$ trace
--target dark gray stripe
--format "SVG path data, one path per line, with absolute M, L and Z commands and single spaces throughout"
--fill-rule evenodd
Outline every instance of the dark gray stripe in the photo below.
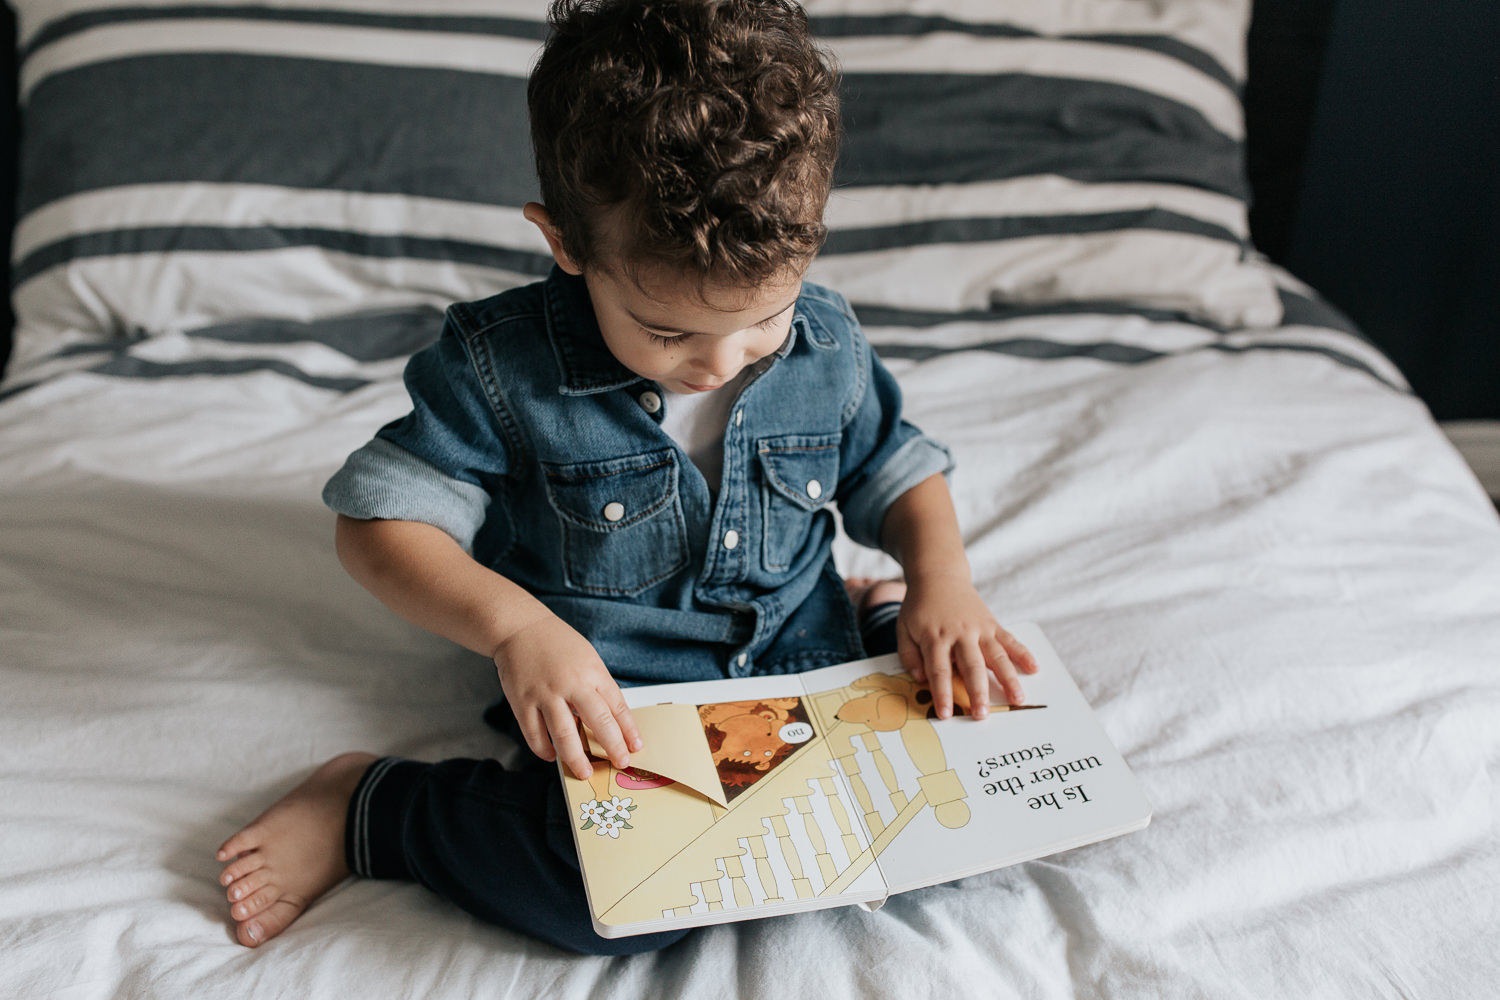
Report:
M 1022 75 L 850 74 L 844 78 L 845 137 L 837 180 L 848 186 L 963 183 L 1050 173 L 1089 182 L 1160 182 L 1196 187 L 1245 200 L 1247 193 L 1240 142 L 1216 130 L 1198 110 L 1155 94 L 1108 82 Z
M 525 275 L 546 276 L 553 260 L 547 255 L 520 250 L 458 241 L 397 234 L 372 234 L 313 228 L 248 227 L 240 228 L 185 226 L 112 230 L 78 235 L 40 246 L 19 261 L 12 272 L 13 287 L 53 266 L 77 259 L 99 256 L 177 252 L 253 252 L 303 246 L 315 246 L 359 256 L 452 261 L 504 269 Z
M 1230 328 L 1191 314 L 1116 301 L 1074 301 L 1021 305 L 998 302 L 987 310 L 943 311 L 900 309 L 865 303 L 854 303 L 853 308 L 861 323 L 868 327 L 927 328 L 958 322 L 977 323 L 1013 320 L 1039 316 L 1094 315 L 1135 315 L 1153 322 L 1187 323 L 1220 333 L 1229 332 Z M 1350 319 L 1324 299 L 1306 296 L 1290 289 L 1277 288 L 1283 308 L 1282 326 L 1297 325 L 1327 328 L 1351 335 L 1367 344 L 1373 344 Z
M 79 371 L 86 373 L 130 379 L 144 379 L 148 380 L 198 376 L 229 376 L 261 371 L 271 371 L 311 386 L 347 393 L 373 383 L 371 379 L 319 376 L 305 372 L 291 364 L 275 359 L 206 359 L 174 363 L 153 362 L 121 354 L 107 361 Z M 1 402 L 43 383 L 38 381 L 19 384 L 0 393 Z
M 1316 354 L 1330 359 L 1341 365 L 1361 372 L 1388 388 L 1404 395 L 1412 395 L 1410 390 L 1388 379 L 1360 359 L 1331 347 L 1309 344 L 1266 343 L 1242 345 L 1212 342 L 1176 351 L 1157 351 L 1133 345 L 1102 341 L 1090 343 L 1064 343 L 1034 338 L 1019 337 L 955 347 L 944 347 L 922 344 L 876 344 L 875 351 L 883 358 L 925 361 L 936 357 L 973 351 L 981 351 L 1045 361 L 1085 357 L 1113 364 L 1134 365 L 1211 350 L 1237 354 L 1264 351 L 1273 351 Z
M 1014 320 L 1032 317 L 1094 315 L 1118 316 L 1122 315 L 1139 316 L 1152 322 L 1173 323 L 1186 323 L 1222 333 L 1230 329 L 1200 317 L 1181 312 L 1116 301 L 1073 301 L 1021 305 L 998 302 L 985 310 L 947 311 L 904 309 L 865 303 L 853 303 L 854 312 L 862 324 L 871 327 L 928 328 L 951 323 L 979 323 Z
M 492 16 L 416 14 L 387 14 L 358 11 L 185 4 L 165 7 L 127 7 L 79 12 L 46 24 L 23 50 L 23 60 L 38 49 L 57 40 L 98 26 L 166 20 L 232 19 L 363 27 L 419 32 L 428 31 L 508 37 L 541 43 L 548 31 L 539 2 L 537 20 Z M 970 23 L 936 15 L 890 14 L 886 15 L 840 15 L 809 18 L 814 34 L 822 38 L 919 36 L 937 32 L 961 34 L 976 37 L 1043 38 L 1080 41 L 1148 50 L 1174 58 L 1216 79 L 1236 92 L 1241 84 L 1212 54 L 1168 35 L 1100 33 L 1050 36 L 1014 25 Z
M 409 356 L 433 343 L 440 335 L 444 321 L 444 312 L 430 307 L 419 307 L 407 310 L 352 315 L 307 322 L 279 319 L 257 319 L 214 325 L 189 331 L 191 337 L 224 342 L 259 344 L 318 343 L 360 362 L 380 361 Z
M 1283 307 L 1282 325 L 1300 325 L 1330 328 L 1352 335 L 1372 346 L 1373 344 L 1351 319 L 1325 299 L 1318 297 L 1310 297 L 1288 288 L 1277 288 Z
M 410 31 L 427 31 L 512 37 L 540 43 L 547 35 L 545 20 L 463 15 L 391 14 L 325 9 L 270 8 L 255 6 L 212 6 L 186 4 L 178 6 L 154 7 L 124 7 L 80 12 L 51 22 L 41 29 L 23 51 L 23 60 L 42 47 L 63 38 L 95 27 L 124 23 L 193 19 L 197 20 L 220 19 L 253 20 L 363 27 Z M 539 3 L 539 17 L 545 14 Z
M 200 328 L 189 335 L 244 343 L 319 342 L 361 360 L 381 360 L 425 347 L 440 325 L 437 311 L 423 307 L 367 316 L 350 316 L 304 324 L 287 321 L 251 321 Z M 1206 350 L 1234 353 L 1281 351 L 1316 354 L 1363 373 L 1404 396 L 1412 393 L 1351 354 L 1324 345 L 1271 343 L 1241 345 L 1213 342 L 1177 351 L 1164 351 L 1118 342 L 1065 343 L 1037 337 L 1008 337 L 955 348 L 917 342 L 875 344 L 880 356 L 920 361 L 968 351 L 982 351 L 1043 361 L 1088 358 L 1111 364 L 1136 365 Z M 50 355 L 55 358 L 107 352 L 114 357 L 84 371 L 117 377 L 150 379 L 202 375 L 233 375 L 268 369 L 313 386 L 348 392 L 372 383 L 369 379 L 315 376 L 277 359 L 211 359 L 167 364 L 128 357 L 133 341 L 115 341 L 110 343 L 73 345 Z M 1156 321 L 1185 321 L 1176 314 L 1130 307 L 1119 303 L 1064 303 L 1043 307 L 962 313 L 923 313 L 855 306 L 862 323 L 872 326 L 931 326 L 941 322 L 1001 320 L 1040 315 L 1135 314 Z M 1325 302 L 1282 289 L 1289 323 L 1322 327 L 1364 339 L 1342 314 Z M 0 393 L 0 401 L 19 394 L 41 382 L 23 383 Z M 367 332 L 368 344 L 359 340 Z
M 371 234 L 312 228 L 186 226 L 113 230 L 78 235 L 40 246 L 19 261 L 11 274 L 15 286 L 54 266 L 87 257 L 176 252 L 248 252 L 300 246 L 317 246 L 358 256 L 456 261 L 541 277 L 550 272 L 551 258 L 545 254 L 462 241 L 392 234 Z M 832 232 L 823 250 L 827 254 L 866 252 L 923 245 L 982 242 L 1040 236 L 1072 235 L 1133 229 L 1177 232 L 1243 244 L 1233 232 L 1216 225 L 1159 208 L 1125 212 L 982 219 L 941 219 Z
M 205 181 L 417 195 L 516 207 L 536 198 L 522 78 L 441 69 L 385 66 L 258 55 L 189 53 L 141 56 L 94 63 L 48 76 L 30 94 L 22 171 L 22 213 L 77 192 L 130 184 Z M 839 185 L 963 183 L 1046 173 L 1097 182 L 1145 181 L 1182 184 L 1244 198 L 1241 144 L 1215 130 L 1198 111 L 1162 97 L 1110 83 L 1017 75 L 851 74 L 845 78 L 846 135 L 837 178 Z M 160 113 L 121 113 L 122 103 Z
M 531 157 L 523 78 L 451 70 L 217 53 L 142 56 L 95 63 L 45 77 L 35 88 L 26 107 L 20 209 L 23 215 L 46 203 L 79 192 L 122 185 L 197 181 L 259 183 L 299 188 L 406 194 L 517 207 L 538 197 Z
M 984 24 L 960 21 L 938 15 L 890 14 L 886 15 L 852 15 L 816 16 L 809 19 L 815 35 L 824 38 L 883 36 L 917 36 L 938 32 L 963 34 L 977 37 L 1044 38 L 1065 41 L 1080 41 L 1148 50 L 1177 59 L 1214 78 L 1233 91 L 1239 92 L 1241 82 L 1211 54 L 1179 39 L 1167 35 L 1101 33 L 1049 35 L 1008 24 Z
M 1233 232 L 1223 227 L 1161 208 L 1146 208 L 1138 210 L 1101 213 L 992 218 L 961 218 L 925 220 L 897 225 L 833 231 L 829 236 L 824 249 L 828 254 L 864 252 L 925 245 L 995 241 L 1038 236 L 1074 235 L 1132 229 L 1146 229 L 1190 234 L 1241 245 L 1245 242 Z

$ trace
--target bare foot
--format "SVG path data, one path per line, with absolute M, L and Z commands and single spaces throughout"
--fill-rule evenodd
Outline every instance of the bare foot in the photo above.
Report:
M 350 874 L 345 862 L 343 837 L 348 803 L 367 767 L 378 758 L 372 754 L 351 752 L 335 757 L 219 847 L 217 860 L 230 861 L 221 874 L 239 942 L 253 949 L 289 926 L 311 903 Z
M 851 601 L 860 612 L 864 611 L 882 604 L 903 601 L 908 588 L 903 579 L 889 578 L 857 577 L 844 580 L 846 591 Z

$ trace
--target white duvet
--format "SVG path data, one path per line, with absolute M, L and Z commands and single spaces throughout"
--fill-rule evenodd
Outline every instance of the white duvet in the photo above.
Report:
M 977 582 L 1003 621 L 1039 621 L 1144 786 L 1156 813 L 1146 832 L 894 899 L 874 915 L 852 908 L 705 929 L 661 954 L 615 960 L 576 957 L 481 924 L 412 883 L 346 881 L 268 945 L 251 952 L 234 942 L 213 851 L 221 841 L 332 754 L 352 748 L 424 758 L 509 752 L 478 716 L 497 688 L 489 663 L 397 620 L 339 569 L 319 488 L 343 457 L 407 404 L 393 365 L 376 372 L 313 345 L 280 349 L 297 364 L 380 375 L 375 384 L 343 395 L 267 371 L 163 380 L 61 373 L 0 403 L 0 996 L 9 997 L 926 997 L 1480 997 L 1500 992 L 1496 779 L 1500 758 L 1500 521 L 1475 481 L 1386 361 L 1351 335 L 1294 327 L 1217 338 L 1191 327 L 1094 316 L 1046 319 L 1049 340 L 1135 345 L 1164 355 L 1135 365 L 1082 357 L 1040 360 L 984 348 L 1044 321 L 912 335 L 872 329 L 872 340 L 949 348 L 925 360 L 891 349 L 912 419 L 956 449 L 954 484 Z M 846 572 L 885 571 L 884 557 L 846 545 L 838 553 Z M 140 349 L 185 355 L 212 348 L 166 337 Z

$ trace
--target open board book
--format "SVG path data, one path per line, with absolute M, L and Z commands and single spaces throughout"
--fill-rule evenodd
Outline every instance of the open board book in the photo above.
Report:
M 992 695 L 991 717 L 980 722 L 966 716 L 967 699 L 949 720 L 936 720 L 927 688 L 912 681 L 893 654 L 797 674 L 630 688 L 624 692 L 645 743 L 625 770 L 614 769 L 591 740 L 594 772 L 590 779 L 563 778 L 595 930 L 608 938 L 855 904 L 874 910 L 890 895 L 992 870 L 1141 829 L 1151 818 L 1148 800 L 1040 630 L 1032 624 L 1010 630 L 1037 656 L 1039 673 L 1022 677 L 1028 704 L 1013 710 Z

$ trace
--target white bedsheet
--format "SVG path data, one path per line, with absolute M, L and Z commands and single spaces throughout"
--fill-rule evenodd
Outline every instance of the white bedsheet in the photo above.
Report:
M 346 881 L 280 937 L 254 952 L 234 943 L 213 852 L 217 844 L 332 754 L 356 748 L 428 759 L 507 752 L 478 716 L 497 688 L 488 662 L 396 620 L 339 569 L 319 488 L 345 454 L 406 405 L 389 365 L 381 382 L 344 395 L 272 373 L 177 379 L 60 375 L 0 405 L 0 997 L 526 996 L 1477 997 L 1500 991 L 1496 778 L 1500 757 L 1500 523 L 1482 491 L 1415 399 L 1331 355 L 1268 345 L 1325 344 L 1395 381 L 1388 366 L 1351 336 L 1291 328 L 1242 337 L 1239 350 L 1193 346 L 1189 328 L 1095 316 L 1077 321 L 1081 337 L 1180 352 L 1145 364 L 1031 359 L 984 349 L 895 362 L 914 420 L 956 448 L 955 490 L 980 589 L 1004 620 L 1040 622 L 1151 796 L 1156 816 L 1144 833 L 898 898 L 874 915 L 852 908 L 706 929 L 661 954 L 616 960 L 578 958 L 480 924 L 412 883 Z M 848 571 L 882 571 L 885 557 L 843 546 L 838 557 Z

